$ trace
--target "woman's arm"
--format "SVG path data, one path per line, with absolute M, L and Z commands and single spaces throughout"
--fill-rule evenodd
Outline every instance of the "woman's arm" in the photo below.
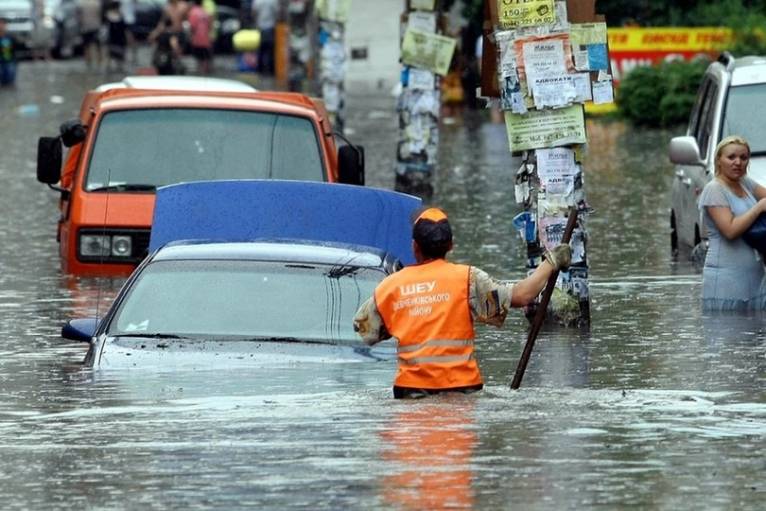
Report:
M 756 183 L 754 188 L 753 189 L 753 193 L 756 198 L 756 199 L 760 200 L 761 199 L 766 198 L 766 187 L 760 185 Z
M 753 223 L 761 213 L 766 212 L 766 197 L 759 200 L 755 205 L 742 215 L 735 217 L 729 207 L 723 206 L 707 206 L 706 208 L 708 213 L 718 229 L 726 239 L 733 240 L 741 236 Z

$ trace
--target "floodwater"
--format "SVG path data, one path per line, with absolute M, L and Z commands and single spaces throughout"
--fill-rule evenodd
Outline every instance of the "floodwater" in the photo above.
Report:
M 589 330 L 547 328 L 540 334 L 520 391 L 508 388 L 526 336 L 527 321 L 517 312 L 502 329 L 479 327 L 478 355 L 486 382 L 485 391 L 471 396 L 445 396 L 417 401 L 394 401 L 389 390 L 395 369 L 391 363 L 310 365 L 240 370 L 171 372 L 89 371 L 80 366 L 87 346 L 60 339 L 60 326 L 67 318 L 94 315 L 104 311 L 122 282 L 105 279 L 70 279 L 59 272 L 55 236 L 58 196 L 35 180 L 36 138 L 55 133 L 60 122 L 76 115 L 84 89 L 112 78 L 87 72 L 76 62 L 23 63 L 16 90 L 0 90 L 0 127 L 4 141 L 0 161 L 2 219 L 0 226 L 0 498 L 2 509 L 445 509 L 619 509 L 762 509 L 766 491 L 766 338 L 761 317 L 705 316 L 700 312 L 700 276 L 688 261 L 671 261 L 668 224 L 671 174 L 665 151 L 671 132 L 638 130 L 617 122 L 588 122 L 590 142 L 584 163 L 587 197 L 595 212 L 588 218 L 592 325 Z M 452 260 L 471 262 L 501 278 L 522 278 L 525 248 L 510 224 L 515 212 L 511 165 L 504 128 L 481 113 L 471 113 L 442 127 L 441 161 L 432 201 L 450 212 L 457 238 Z M 367 148 L 368 184 L 392 189 L 396 123 L 392 98 L 382 91 L 378 98 L 350 96 L 347 124 L 352 138 Z

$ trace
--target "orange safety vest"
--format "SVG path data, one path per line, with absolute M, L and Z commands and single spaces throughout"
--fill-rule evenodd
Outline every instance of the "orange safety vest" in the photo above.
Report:
M 388 331 L 399 340 L 397 351 L 399 363 L 395 385 L 401 387 L 428 389 L 448 389 L 482 384 L 482 380 L 474 354 L 474 329 L 469 304 L 469 266 L 448 263 L 445 259 L 436 259 L 425 263 L 407 267 L 383 280 L 377 287 L 374 294 L 377 308 Z

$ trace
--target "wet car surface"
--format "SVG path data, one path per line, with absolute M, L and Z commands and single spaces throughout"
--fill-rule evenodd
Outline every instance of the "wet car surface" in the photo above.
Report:
M 507 388 L 526 336 L 527 321 L 516 312 L 502 329 L 479 328 L 476 350 L 487 385 L 482 393 L 400 403 L 392 399 L 393 364 L 329 363 L 237 371 L 205 370 L 136 372 L 129 370 L 94 372 L 81 364 L 88 346 L 60 339 L 60 325 L 70 317 L 102 315 L 120 289 L 120 280 L 73 278 L 60 274 L 52 230 L 58 200 L 35 181 L 35 139 L 75 113 L 85 87 L 104 82 L 78 62 L 20 65 L 17 89 L 0 91 L 0 128 L 11 134 L 0 158 L 4 214 L 0 232 L 2 270 L 0 274 L 0 326 L 5 335 L 0 348 L 0 497 L 7 509 L 147 508 L 254 509 L 399 509 L 403 508 L 548 509 L 761 509 L 765 498 L 763 440 L 766 433 L 766 337 L 761 317 L 702 315 L 700 301 L 700 276 L 686 260 L 673 261 L 668 244 L 672 168 L 667 159 L 667 140 L 681 131 L 645 131 L 617 122 L 588 120 L 589 143 L 584 160 L 587 199 L 595 211 L 588 220 L 593 325 L 586 331 L 548 327 L 541 332 L 520 391 Z M 473 263 L 502 278 L 522 278 L 526 250 L 511 224 L 516 208 L 504 125 L 490 123 L 484 112 L 469 112 L 441 130 L 440 160 L 433 202 L 449 211 L 456 237 L 452 260 Z M 368 184 L 392 189 L 397 126 L 393 100 L 383 90 L 379 96 L 349 96 L 347 125 L 366 147 Z M 25 105 L 38 105 L 39 115 L 27 115 Z
M 351 326 L 355 312 L 382 279 L 402 266 L 392 255 L 368 247 L 301 241 L 282 241 L 239 243 L 180 242 L 168 244 L 149 256 L 130 278 L 102 319 L 81 319 L 68 322 L 63 331 L 65 337 L 90 343 L 84 364 L 100 368 L 208 368 L 215 365 L 226 371 L 240 365 L 255 365 L 393 360 L 390 346 L 372 349 L 365 347 Z

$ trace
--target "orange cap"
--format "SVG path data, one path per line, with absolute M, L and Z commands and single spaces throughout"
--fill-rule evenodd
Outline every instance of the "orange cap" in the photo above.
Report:
M 425 210 L 417 217 L 414 223 L 417 224 L 421 220 L 428 220 L 432 222 L 438 222 L 447 220 L 447 216 L 445 212 L 438 208 L 433 207 Z

